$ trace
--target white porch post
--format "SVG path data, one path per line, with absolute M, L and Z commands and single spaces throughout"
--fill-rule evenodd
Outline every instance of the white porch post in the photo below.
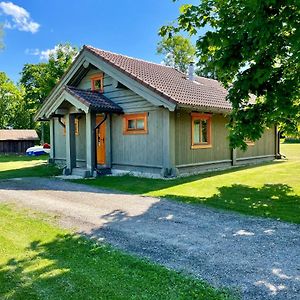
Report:
M 76 167 L 76 155 L 75 132 L 75 128 L 74 115 L 69 113 L 65 115 L 66 136 L 66 155 L 67 175 L 71 173 L 73 168 Z
M 54 162 L 55 158 L 55 151 L 54 153 L 55 145 L 54 128 L 54 118 L 51 118 L 49 122 L 50 128 L 50 146 L 51 146 L 50 150 L 50 154 L 49 158 L 50 158 L 49 160 L 51 163 Z
M 94 132 L 95 122 L 95 115 L 94 115 L 90 112 L 86 114 L 86 167 L 92 177 L 95 166 L 95 136 Z

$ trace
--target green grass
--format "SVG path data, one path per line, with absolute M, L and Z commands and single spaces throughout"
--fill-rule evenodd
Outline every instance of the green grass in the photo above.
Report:
M 125 192 L 160 197 L 166 197 L 181 201 L 199 204 L 204 204 L 216 208 L 236 211 L 245 214 L 272 218 L 295 223 L 300 223 L 300 144 L 281 144 L 281 152 L 287 156 L 288 160 L 279 162 L 267 163 L 262 165 L 238 168 L 224 171 L 213 172 L 200 175 L 172 180 L 148 179 L 128 176 L 112 177 L 101 177 L 94 180 L 81 180 L 82 183 L 98 186 L 103 188 L 116 189 Z
M 42 215 L 34 215 L 30 212 L 12 210 L 12 207 L 0 205 L 0 299 L 18 299 L 22 300 L 51 299 L 156 299 L 232 299 L 228 292 L 215 289 L 202 282 L 167 269 L 122 253 L 102 244 L 97 244 L 85 238 L 77 236 L 59 228 L 47 221 L 42 219 Z
M 14 155 L 0 155 L 0 179 L 5 179 L 19 177 L 42 177 L 56 175 L 60 174 L 60 171 L 55 166 L 47 164 L 47 160 L 48 156 L 46 155 L 41 156 L 37 157 L 20 156 Z

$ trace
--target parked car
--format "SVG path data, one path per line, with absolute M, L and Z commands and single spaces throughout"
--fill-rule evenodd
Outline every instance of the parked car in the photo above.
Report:
M 45 154 L 49 154 L 50 152 L 50 148 L 51 148 L 49 144 L 46 143 L 42 146 L 37 146 L 31 147 L 26 150 L 26 155 L 31 156 L 39 156 Z

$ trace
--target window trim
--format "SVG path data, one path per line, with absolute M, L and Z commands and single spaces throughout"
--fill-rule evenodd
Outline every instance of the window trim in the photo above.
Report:
M 211 114 L 199 113 L 191 113 L 191 149 L 197 149 L 212 148 L 212 141 L 211 130 L 212 116 Z M 207 122 L 207 142 L 205 143 L 195 143 L 194 140 L 194 122 L 195 120 L 199 120 L 201 121 L 206 120 Z
M 97 91 L 101 93 L 103 93 L 104 89 L 104 75 L 105 74 L 101 73 L 90 77 L 91 83 L 91 90 L 93 91 Z M 95 89 L 95 81 L 98 81 L 96 80 L 101 80 L 101 85 L 100 89 Z
M 74 126 L 75 136 L 78 136 L 79 134 L 79 118 L 74 118 Z M 65 137 L 66 133 L 66 125 L 63 128 L 63 134 Z M 65 125 L 65 118 L 62 118 L 62 123 L 64 123 Z
M 146 113 L 127 114 L 123 116 L 123 133 L 124 135 L 137 134 L 147 134 L 148 132 L 148 113 L 144 112 Z M 144 129 L 137 129 L 136 125 L 136 121 L 140 119 L 143 119 L 144 121 Z M 128 126 L 128 121 L 130 120 L 134 120 L 135 122 L 135 128 L 133 129 L 129 129 Z

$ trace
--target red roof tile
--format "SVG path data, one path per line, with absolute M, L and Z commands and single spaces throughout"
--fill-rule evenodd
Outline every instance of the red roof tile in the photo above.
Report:
M 194 81 L 189 80 L 185 74 L 171 67 L 165 66 L 126 56 L 95 48 L 91 46 L 85 46 L 86 49 L 103 60 L 147 87 L 151 89 L 173 103 L 184 106 L 188 105 L 189 106 L 230 110 L 232 106 L 230 102 L 226 100 L 227 90 L 216 80 L 196 76 Z

